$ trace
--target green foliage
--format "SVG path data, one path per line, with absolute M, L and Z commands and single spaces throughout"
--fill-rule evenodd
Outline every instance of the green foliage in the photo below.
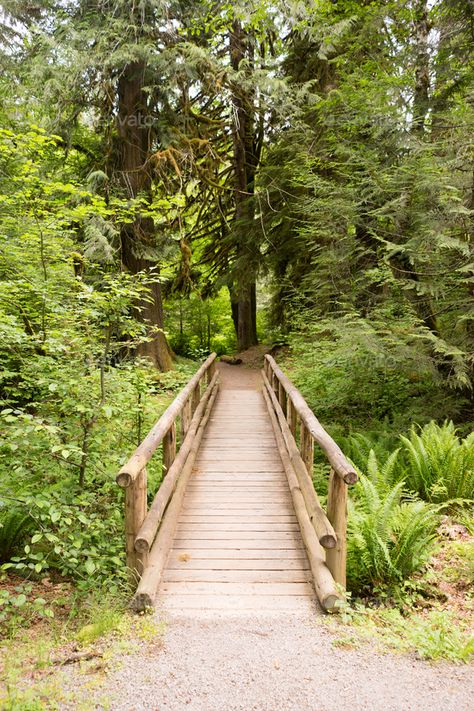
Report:
M 13 591 L 6 589 L 0 590 L 0 638 L 13 637 L 20 628 L 28 626 L 34 620 L 40 618 L 54 618 L 54 613 L 53 608 L 49 606 L 44 598 L 38 597 L 32 597 L 32 585 L 26 582 L 16 585 Z M 0 584 L 2 581 L 2 577 L 0 577 Z
M 4 501 L 0 509 L 0 564 L 7 562 L 14 554 L 18 552 L 33 526 L 34 522 L 30 515 L 20 508 L 16 502 L 13 506 Z
M 375 643 L 383 650 L 388 648 L 407 653 L 414 653 L 421 659 L 437 661 L 444 660 L 456 663 L 466 663 L 471 661 L 474 655 L 474 639 L 467 625 L 463 624 L 454 614 L 444 610 L 433 609 L 427 613 L 415 613 L 408 616 L 398 609 L 391 607 L 369 608 L 357 603 L 351 608 L 348 604 L 341 612 L 342 623 L 351 624 L 354 631 L 349 640 L 350 646 L 357 646 L 359 640 L 369 642 L 372 647 Z M 343 638 L 340 643 L 343 647 L 347 639 Z
M 414 322 L 398 320 L 396 324 L 382 319 L 381 312 L 377 318 L 363 319 L 354 314 L 332 319 L 306 319 L 305 327 L 289 336 L 291 347 L 290 376 L 302 391 L 311 407 L 322 421 L 348 425 L 353 429 L 371 429 L 385 419 L 384 426 L 402 427 L 413 420 L 421 422 L 442 413 L 451 414 L 461 406 L 460 398 L 446 396 L 429 356 L 418 340 L 413 339 Z
M 68 578 L 74 578 L 80 588 L 87 589 L 108 582 L 109 590 L 115 590 L 120 583 L 124 586 L 126 577 L 123 550 L 123 526 L 122 515 L 117 506 L 110 509 L 110 502 L 114 499 L 111 487 L 102 487 L 99 497 L 97 492 L 85 492 L 73 497 L 66 491 L 49 491 L 47 495 L 25 498 L 24 507 L 35 522 L 35 532 L 24 547 L 22 554 L 14 556 L 2 567 L 23 574 L 43 575 L 47 571 L 53 570 Z
M 466 499 L 474 499 L 474 435 L 470 434 L 467 438 L 461 441 L 457 435 L 455 427 L 451 421 L 439 426 L 436 422 L 431 422 L 422 428 L 413 426 L 408 437 L 401 435 L 404 456 L 407 464 L 404 476 L 406 486 L 426 501 L 445 502 Z
M 212 298 L 204 299 L 197 293 L 193 293 L 187 298 L 168 300 L 168 322 L 170 330 L 170 344 L 176 354 L 200 360 L 204 359 L 210 352 L 215 352 L 219 355 L 233 351 L 236 346 L 235 331 L 230 312 L 230 298 L 227 290 L 223 289 Z
M 348 585 L 350 590 L 359 593 L 377 588 L 395 587 L 421 568 L 429 558 L 435 539 L 437 519 L 435 510 L 424 502 L 415 500 L 404 500 L 404 484 L 400 482 L 392 488 L 385 485 L 377 487 L 373 480 L 380 481 L 383 475 L 376 467 L 374 458 L 372 459 L 371 474 L 373 481 L 362 474 L 354 500 L 350 502 L 348 529 Z

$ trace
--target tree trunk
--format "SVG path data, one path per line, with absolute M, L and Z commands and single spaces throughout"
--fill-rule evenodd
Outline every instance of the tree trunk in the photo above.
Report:
M 414 4 L 415 44 L 416 57 L 415 62 L 415 84 L 413 106 L 413 118 L 412 127 L 413 131 L 423 134 L 425 129 L 426 121 L 430 106 L 430 68 L 429 45 L 429 34 L 430 28 L 429 24 L 427 0 L 417 0 Z
M 143 89 L 145 66 L 145 62 L 133 62 L 126 66 L 118 82 L 118 116 L 117 120 L 119 141 L 118 166 L 122 183 L 129 197 L 135 199 L 140 193 L 149 195 L 151 188 L 151 177 L 146 165 L 150 150 L 150 127 L 147 122 L 147 97 Z M 141 355 L 148 356 L 160 370 L 169 370 L 172 366 L 171 353 L 163 330 L 164 324 L 161 289 L 160 283 L 153 283 L 150 289 L 150 300 L 143 300 L 136 304 L 138 318 L 148 325 L 148 341 L 139 346 L 138 351 Z M 132 273 L 157 271 L 156 260 L 147 258 L 146 253 L 155 249 L 154 224 L 152 218 L 139 218 L 132 224 L 123 225 L 121 232 L 122 258 L 123 265 Z
M 256 267 L 252 235 L 255 213 L 253 199 L 255 175 L 257 163 L 254 117 L 255 110 L 253 94 L 235 83 L 232 87 L 233 95 L 234 119 L 232 125 L 235 206 L 234 229 L 237 243 L 236 248 L 237 261 L 236 266 L 233 302 L 233 316 L 236 329 L 239 350 L 244 350 L 257 343 L 256 322 Z M 239 22 L 234 20 L 230 36 L 230 56 L 232 68 L 237 72 L 243 59 L 253 62 L 253 47 L 250 36 L 244 32 Z

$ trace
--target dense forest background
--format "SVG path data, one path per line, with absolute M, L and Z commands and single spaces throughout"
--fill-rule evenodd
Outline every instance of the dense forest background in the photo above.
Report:
M 349 579 L 354 595 L 396 588 L 425 563 L 442 513 L 466 522 L 474 481 L 473 403 L 474 349 L 474 3 L 469 0 L 313 0 L 183 1 L 65 0 L 61 3 L 4 1 L 0 45 L 0 381 L 2 436 L 0 447 L 0 557 L 6 570 L 27 578 L 60 573 L 82 591 L 105 584 L 113 591 L 125 585 L 121 508 L 113 477 L 125 459 L 205 354 L 242 352 L 261 342 L 274 349 L 316 413 L 367 477 L 354 497 Z M 315 461 L 315 482 L 324 497 L 327 472 Z M 22 586 L 4 602 L 18 610 L 24 603 Z

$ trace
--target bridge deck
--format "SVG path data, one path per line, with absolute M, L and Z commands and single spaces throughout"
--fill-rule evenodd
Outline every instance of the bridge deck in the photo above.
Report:
M 262 394 L 255 386 L 255 379 L 239 368 L 242 379 L 235 388 L 235 382 L 227 383 L 223 372 L 223 385 L 206 430 L 185 497 L 173 545 L 158 593 L 158 600 L 166 609 L 175 610 L 297 611 L 314 609 L 311 576 L 283 466 L 279 456 L 271 424 Z

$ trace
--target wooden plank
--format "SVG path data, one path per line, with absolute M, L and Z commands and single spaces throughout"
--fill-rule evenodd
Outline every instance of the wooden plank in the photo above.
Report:
M 202 524 L 207 523 L 215 525 L 220 523 L 249 524 L 255 523 L 260 525 L 265 523 L 273 525 L 290 524 L 297 524 L 296 516 L 292 515 L 262 515 L 246 513 L 241 513 L 238 511 L 231 515 L 221 515 L 215 512 L 208 512 L 203 515 L 201 512 L 193 514 L 183 513 L 180 517 L 179 522 L 185 524 Z
M 289 583 L 228 583 L 174 582 L 163 582 L 160 586 L 161 592 L 171 594 L 207 595 L 209 594 L 232 595 L 247 596 L 245 595 L 257 596 L 262 595 L 281 596 L 306 595 L 311 596 L 313 595 L 311 587 L 307 582 Z
M 205 522 L 184 522 L 180 519 L 177 530 L 178 535 L 185 532 L 190 533 L 208 531 L 220 531 L 261 532 L 265 531 L 270 533 L 274 532 L 299 531 L 298 523 L 286 523 L 264 522 L 259 523 L 255 521 L 251 522 L 219 522 L 215 523 Z
M 185 564 L 176 557 L 168 562 L 167 571 L 171 570 L 189 572 L 196 570 L 201 571 L 205 570 L 226 572 L 245 571 L 250 572 L 264 573 L 292 571 L 299 573 L 310 574 L 305 580 L 310 580 L 311 574 L 309 565 L 305 559 L 282 559 L 269 560 L 264 558 L 252 559 L 235 559 L 230 558 L 214 559 L 201 558 L 201 559 L 188 558 Z
M 179 559 L 194 560 L 202 559 L 211 560 L 220 560 L 224 559 L 239 560 L 275 560 L 279 562 L 297 559 L 307 561 L 306 553 L 303 548 L 298 548 L 292 547 L 284 549 L 276 549 L 272 547 L 262 548 L 248 548 L 244 549 L 236 548 L 230 548 L 224 551 L 205 547 L 199 548 L 193 548 L 193 550 L 187 551 L 181 548 L 173 547 L 170 554 L 170 560 L 176 555 Z
M 275 540 L 272 536 L 265 539 L 253 540 L 247 540 L 239 542 L 235 540 L 223 539 L 206 539 L 176 538 L 173 544 L 176 550 L 193 550 L 198 549 L 203 550 L 207 549 L 216 550 L 244 550 L 248 551 L 257 550 L 267 550 L 271 547 L 275 551 L 299 549 L 304 550 L 302 543 L 296 541 L 280 540 Z
M 182 508 L 183 513 L 192 513 L 201 512 L 204 517 L 207 513 L 225 516 L 226 514 L 230 515 L 234 513 L 248 514 L 259 513 L 262 515 L 268 514 L 273 516 L 284 515 L 293 515 L 293 511 L 290 500 L 287 496 L 283 500 L 276 502 L 262 502 L 251 499 L 247 502 L 243 501 L 211 501 L 205 498 L 199 503 L 196 496 L 191 499 L 187 495 Z
M 313 598 L 307 595 L 299 596 L 288 596 L 270 595 L 255 597 L 235 595 L 207 594 L 204 599 L 202 595 L 181 594 L 175 593 L 171 594 L 160 591 L 160 607 L 171 612 L 173 611 L 182 612 L 182 610 L 200 612 L 205 611 L 227 613 L 231 615 L 247 613 L 252 614 L 267 613 L 273 616 L 277 613 L 283 613 L 285 617 L 289 614 L 306 615 L 314 614 L 317 609 Z
M 274 483 L 280 483 L 283 488 L 285 483 L 285 479 L 283 475 L 279 475 L 272 480 L 271 475 L 262 474 L 258 475 L 247 475 L 240 473 L 236 473 L 231 477 L 215 472 L 213 473 L 205 473 L 197 474 L 194 480 L 196 485 L 207 486 L 210 488 L 218 488 L 231 485 L 235 487 L 240 487 L 244 488 L 248 487 L 273 488 Z
M 237 570 L 233 569 L 227 570 L 203 569 L 184 569 L 176 570 L 168 567 L 163 576 L 163 582 L 190 582 L 231 583 L 304 583 L 311 582 L 311 574 L 310 570 L 263 570 L 259 569 L 251 570 Z
M 201 448 L 196 461 L 203 462 L 240 462 L 248 464 L 252 467 L 255 463 L 266 462 L 268 467 L 275 465 L 281 465 L 281 459 L 274 449 L 265 451 L 260 448 L 256 448 L 250 451 L 246 448 L 241 447 L 227 450 L 216 450 L 209 448 Z
M 251 492 L 252 496 L 264 495 L 268 496 L 269 486 L 265 486 L 266 482 L 257 480 L 253 482 L 249 480 L 245 481 L 237 480 L 233 483 L 232 480 L 222 480 L 219 485 L 219 489 L 226 492 L 228 499 L 232 499 L 232 493 L 239 494 Z M 200 482 L 193 481 L 189 487 L 190 494 L 199 492 L 209 494 L 216 488 L 211 481 L 198 483 Z M 271 489 L 275 494 L 286 495 L 288 490 L 288 486 L 282 483 L 280 486 L 272 485 Z
M 191 500 L 203 499 L 211 502 L 226 501 L 230 504 L 237 502 L 241 503 L 243 502 L 264 504 L 267 503 L 289 503 L 291 506 L 291 499 L 287 486 L 286 489 L 282 486 L 278 488 L 270 487 L 260 487 L 258 492 L 255 487 L 251 489 L 246 484 L 233 487 L 229 487 L 223 482 L 218 491 L 208 483 L 195 484 L 191 486 L 187 492 L 187 497 L 186 501 Z M 228 495 L 233 493 L 233 497 Z M 258 499 L 255 498 L 258 493 Z
M 291 501 L 285 491 L 271 495 L 261 493 L 257 499 L 248 488 L 235 494 L 235 498 L 232 500 L 228 497 L 220 495 L 211 495 L 211 493 L 206 493 L 198 488 L 193 491 L 188 493 L 186 500 L 183 504 L 185 508 L 190 506 L 195 509 L 198 506 L 205 504 L 207 508 L 215 509 L 224 508 L 231 510 L 236 508 L 259 509 L 265 510 L 271 507 L 275 510 L 279 507 L 287 511 L 293 512 Z
M 275 541 L 267 536 L 266 539 L 241 541 L 240 546 L 237 540 L 216 539 L 208 540 L 209 539 L 176 538 L 173 544 L 174 548 L 179 551 L 198 550 L 216 550 L 260 551 L 267 550 L 271 545 L 275 552 L 285 550 L 292 550 L 296 548 L 304 550 L 303 544 L 295 541 Z
M 206 461 L 205 464 L 198 460 L 194 469 L 205 469 L 206 472 L 224 472 L 227 474 L 242 472 L 257 473 L 261 472 L 270 474 L 279 473 L 284 473 L 281 460 L 273 460 L 275 461 L 262 460 L 261 462 L 249 460 L 231 461 Z
M 246 547 L 250 542 L 252 546 L 263 542 L 272 543 L 282 542 L 289 543 L 298 543 L 300 537 L 292 531 L 224 531 L 218 530 L 214 531 L 200 530 L 195 530 L 191 533 L 177 531 L 175 541 L 178 544 L 189 540 L 195 542 L 199 540 L 213 541 L 222 540 L 236 544 L 234 547 Z

